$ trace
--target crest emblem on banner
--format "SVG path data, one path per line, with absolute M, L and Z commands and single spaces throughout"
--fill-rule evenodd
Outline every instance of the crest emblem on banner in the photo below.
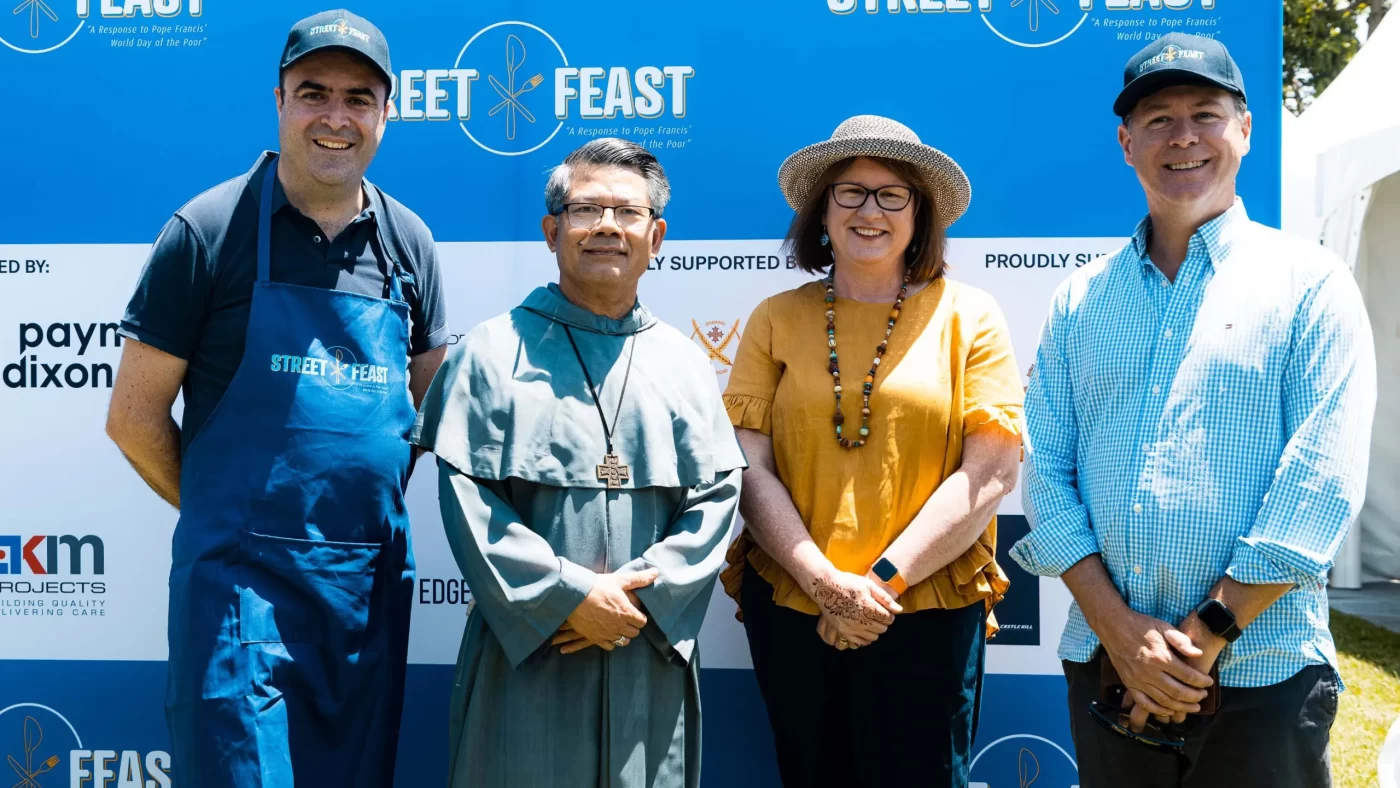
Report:
M 732 322 L 713 320 L 702 323 L 692 318 L 692 338 L 706 354 L 714 367 L 717 376 L 727 375 L 733 363 L 732 359 L 737 351 L 740 334 L 740 320 L 736 319 Z

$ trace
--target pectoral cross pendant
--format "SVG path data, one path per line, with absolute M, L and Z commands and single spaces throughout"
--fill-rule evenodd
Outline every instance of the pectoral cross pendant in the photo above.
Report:
M 606 487 L 610 489 L 621 488 L 623 482 L 628 481 L 630 477 L 629 466 L 624 464 L 620 464 L 620 458 L 614 453 L 608 453 L 604 455 L 603 463 L 596 466 L 597 480 L 606 482 Z

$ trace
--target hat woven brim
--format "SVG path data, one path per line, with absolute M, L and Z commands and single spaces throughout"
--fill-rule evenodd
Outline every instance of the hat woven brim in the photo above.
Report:
M 778 173 L 779 185 L 789 205 L 795 210 L 800 210 L 811 196 L 810 191 L 818 178 L 834 163 L 854 157 L 865 157 L 891 159 L 909 163 L 919 170 L 934 198 L 937 214 L 945 228 L 962 216 L 970 203 L 971 191 L 969 179 L 953 159 L 935 148 L 915 142 L 885 137 L 844 137 L 820 142 L 801 149 L 785 159 Z

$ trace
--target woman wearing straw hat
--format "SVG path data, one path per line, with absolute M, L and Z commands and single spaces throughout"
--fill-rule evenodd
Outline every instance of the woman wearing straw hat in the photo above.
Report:
M 749 463 L 740 504 L 747 527 L 731 548 L 724 586 L 740 607 L 785 786 L 966 785 L 988 634 L 996 629 L 990 612 L 1009 584 L 995 561 L 995 510 L 1016 479 L 1023 390 L 1004 319 L 990 295 L 945 279 L 944 230 L 967 209 L 971 185 L 958 165 L 895 120 L 859 115 L 843 122 L 830 139 L 799 150 L 782 163 L 778 181 L 795 214 L 785 242 L 801 268 L 824 278 L 762 301 L 748 322 L 724 398 Z

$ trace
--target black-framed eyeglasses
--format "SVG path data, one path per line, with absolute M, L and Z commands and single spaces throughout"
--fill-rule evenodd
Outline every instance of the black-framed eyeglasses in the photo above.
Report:
M 1184 746 L 1189 723 L 1178 724 L 1158 722 L 1150 716 L 1141 733 L 1132 731 L 1129 725 L 1130 712 L 1111 702 L 1095 700 L 1089 704 L 1089 715 L 1100 725 L 1110 732 L 1160 752 L 1180 752 Z
M 860 209 L 874 193 L 877 205 L 884 210 L 894 212 L 903 210 L 913 199 L 914 193 L 911 188 L 899 185 L 888 185 L 870 189 L 858 183 L 846 182 L 837 182 L 830 185 L 831 194 L 838 205 L 850 209 Z
M 599 225 L 608 209 L 613 211 L 615 221 L 619 227 L 630 228 L 646 222 L 655 214 L 651 207 L 629 205 L 611 206 L 579 202 L 581 203 L 567 203 L 563 207 L 571 226 L 577 229 L 591 229 Z

